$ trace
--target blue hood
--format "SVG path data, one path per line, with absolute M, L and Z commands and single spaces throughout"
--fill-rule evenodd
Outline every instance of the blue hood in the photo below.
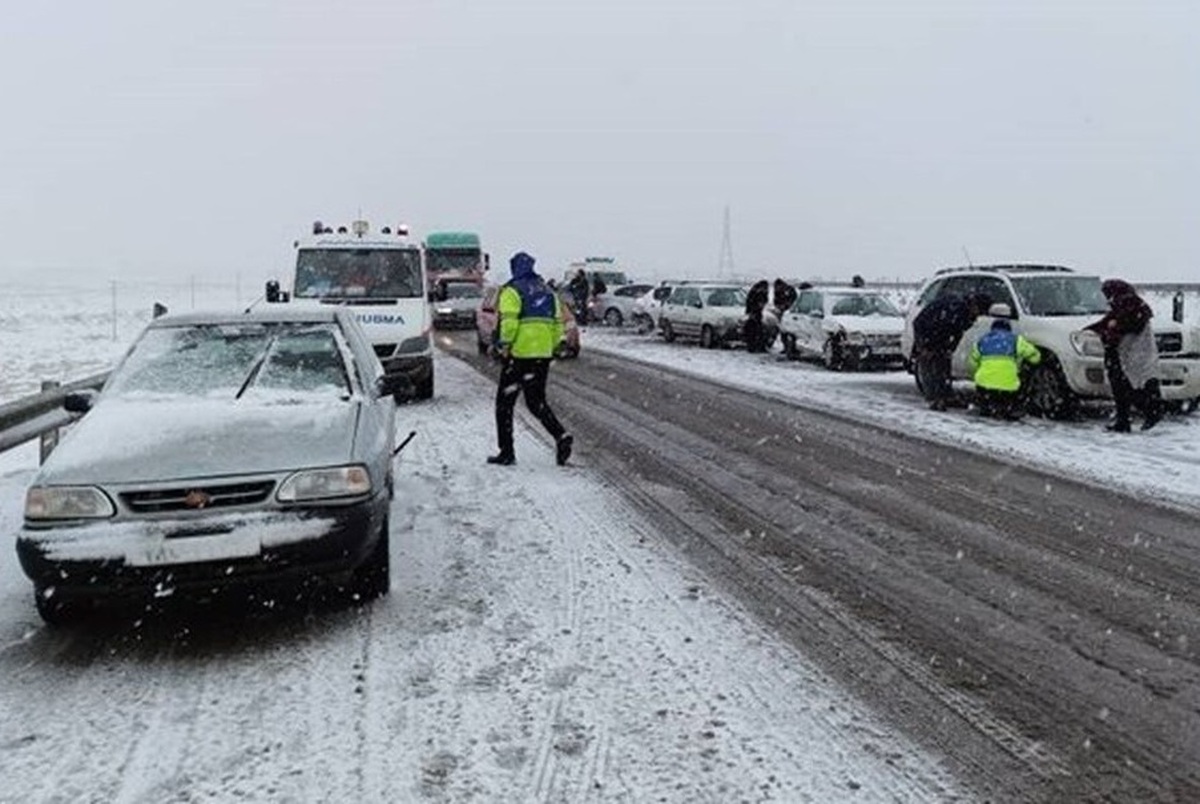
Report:
M 535 259 L 530 255 L 524 252 L 518 252 L 510 259 L 510 267 L 513 279 L 520 279 L 533 276 L 534 272 Z

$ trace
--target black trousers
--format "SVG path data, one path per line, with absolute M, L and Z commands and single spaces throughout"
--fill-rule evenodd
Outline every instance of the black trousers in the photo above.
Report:
M 929 402 L 948 402 L 952 396 L 951 361 L 952 350 L 936 347 L 918 346 L 915 356 L 916 370 L 924 398 Z
M 514 410 L 518 396 L 523 392 L 528 409 L 537 418 L 556 441 L 565 434 L 565 429 L 556 417 L 546 401 L 546 386 L 551 359 L 509 358 L 503 364 L 499 380 L 495 404 L 495 414 L 500 455 L 514 456 Z
M 1126 424 L 1130 421 L 1132 410 L 1135 406 L 1146 419 L 1157 420 L 1162 414 L 1162 400 L 1159 380 L 1155 378 L 1150 379 L 1141 388 L 1135 388 L 1129 380 L 1121 365 L 1119 356 L 1115 349 L 1106 349 L 1105 365 L 1116 408 L 1116 422 Z
M 975 388 L 975 400 L 979 414 L 990 417 L 1014 420 L 1021 418 L 1024 412 L 1023 397 L 1021 391 L 1002 391 L 993 389 Z

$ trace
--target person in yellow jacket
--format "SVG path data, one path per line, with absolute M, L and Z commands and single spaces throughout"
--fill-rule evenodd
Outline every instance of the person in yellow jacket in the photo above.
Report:
M 1023 413 L 1023 400 L 1020 393 L 1021 383 L 1021 369 L 1024 364 L 1035 365 L 1041 361 L 1041 352 L 1021 335 L 1012 333 L 1010 321 L 1002 316 L 993 320 L 990 330 L 979 339 L 969 354 L 976 394 L 975 399 L 978 410 L 984 415 L 1008 419 L 1019 419 Z
M 515 463 L 513 427 L 514 410 L 518 395 L 524 392 L 527 407 L 555 440 L 557 465 L 565 465 L 571 454 L 573 441 L 546 401 L 546 384 L 551 361 L 563 334 L 559 297 L 534 270 L 535 259 L 525 252 L 519 252 L 510 259 L 511 280 L 501 288 L 497 304 L 499 319 L 494 346 L 502 362 L 495 404 L 495 412 L 499 451 L 486 459 L 489 464 L 510 465 Z

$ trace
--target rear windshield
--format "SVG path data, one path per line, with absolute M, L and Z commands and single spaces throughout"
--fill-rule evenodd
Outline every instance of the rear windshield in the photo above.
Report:
M 842 296 L 831 296 L 831 315 L 866 316 L 874 315 L 892 317 L 902 317 L 902 313 L 885 297 L 875 294 L 854 294 Z

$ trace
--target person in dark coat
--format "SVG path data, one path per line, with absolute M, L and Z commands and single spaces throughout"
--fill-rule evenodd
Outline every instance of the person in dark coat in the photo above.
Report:
M 951 358 L 962 336 L 972 325 L 979 316 L 985 313 L 990 305 L 990 299 L 981 294 L 969 294 L 965 297 L 948 292 L 924 306 L 913 321 L 914 346 L 913 352 L 918 380 L 925 398 L 932 410 L 943 411 L 952 400 Z
M 1119 279 L 1110 279 L 1102 282 L 1102 290 L 1109 303 L 1109 313 L 1084 329 L 1098 333 L 1105 348 L 1105 366 L 1116 407 L 1116 418 L 1106 429 L 1116 432 L 1131 432 L 1131 409 L 1135 407 L 1143 414 L 1142 430 L 1150 430 L 1162 419 L 1163 411 L 1157 361 L 1157 349 L 1150 321 L 1153 315 L 1152 310 L 1129 283 Z
M 748 352 L 763 352 L 766 348 L 766 341 L 763 320 L 763 313 L 769 300 L 770 285 L 766 279 L 757 281 L 753 284 L 747 294 L 745 306 L 746 319 L 743 326 L 743 336 Z
M 587 324 L 587 307 L 590 288 L 590 284 L 586 272 L 582 269 L 578 269 L 576 273 L 567 286 L 567 290 L 572 299 L 576 320 L 580 325 Z
M 795 287 L 781 278 L 776 278 L 773 285 L 774 297 L 774 305 L 778 315 L 782 319 L 783 314 L 792 307 L 796 300 L 798 293 Z

